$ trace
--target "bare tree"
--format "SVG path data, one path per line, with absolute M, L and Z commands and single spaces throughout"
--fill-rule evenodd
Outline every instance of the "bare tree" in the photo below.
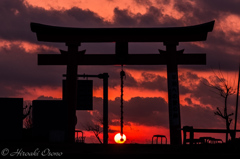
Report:
M 23 114 L 23 120 L 29 115 L 31 111 L 32 105 L 28 106 L 27 104 L 23 109 L 24 113 Z
M 32 128 L 32 117 L 31 113 L 32 105 L 26 105 L 23 109 L 24 113 L 23 111 L 23 115 L 24 125 L 27 130 L 28 129 Z
M 222 112 L 218 106 L 217 109 L 214 113 L 215 115 L 219 116 L 225 120 L 227 132 L 226 135 L 226 143 L 228 140 L 228 136 L 230 128 L 230 125 L 232 121 L 232 118 L 229 117 L 235 113 L 228 113 L 228 103 L 227 105 L 228 98 L 229 96 L 234 94 L 235 93 L 235 89 L 230 85 L 229 81 L 224 78 L 222 73 L 220 69 L 218 76 L 214 71 L 215 76 L 217 80 L 214 81 L 213 84 L 208 83 L 207 85 L 211 87 L 214 91 L 214 93 L 218 94 L 220 97 L 224 98 L 224 108 Z
M 84 124 L 82 124 L 85 130 L 90 131 L 92 131 L 100 143 L 102 144 L 102 142 L 99 136 L 99 134 L 103 133 L 102 132 L 102 129 L 101 128 L 103 124 L 103 119 L 100 117 L 95 118 L 97 119 L 97 122 L 93 124 L 87 123 L 83 125 Z

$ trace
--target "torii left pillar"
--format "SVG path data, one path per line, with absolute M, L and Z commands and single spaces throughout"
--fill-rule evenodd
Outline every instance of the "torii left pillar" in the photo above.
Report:
M 74 42 L 67 42 L 66 44 L 68 47 L 67 56 L 68 54 L 66 61 L 67 59 L 67 64 L 66 83 L 66 87 L 67 115 L 67 127 L 66 138 L 66 142 L 73 143 L 75 142 L 75 126 L 77 122 L 76 112 L 77 102 L 77 76 L 78 68 L 76 55 L 78 54 L 78 46 L 80 46 L 80 43 Z

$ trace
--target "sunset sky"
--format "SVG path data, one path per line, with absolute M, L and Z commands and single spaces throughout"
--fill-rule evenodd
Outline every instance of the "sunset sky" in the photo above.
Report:
M 38 42 L 34 33 L 30 29 L 30 22 L 69 27 L 167 27 L 173 27 L 195 25 L 215 20 L 214 31 L 209 33 L 207 41 L 202 42 L 180 43 L 178 49 L 185 49 L 185 53 L 207 53 L 207 65 L 199 66 L 179 66 L 179 84 L 181 112 L 181 126 L 189 125 L 198 128 L 225 128 L 225 121 L 213 114 L 217 107 L 223 110 L 224 100 L 205 84 L 218 82 L 215 75 L 221 73 L 232 87 L 237 88 L 238 66 L 240 59 L 240 0 L 234 0 L 128 0 L 39 0 L 0 0 L 0 18 L 1 22 L 0 29 L 0 97 L 22 97 L 26 103 L 36 99 L 62 99 L 62 74 L 66 73 L 66 66 L 37 66 L 37 54 L 59 53 L 59 49 L 67 50 L 65 44 Z M 127 75 L 124 90 L 124 132 L 127 137 L 127 143 L 150 143 L 152 135 L 159 134 L 166 135 L 169 140 L 168 100 L 167 91 L 166 66 L 125 66 L 124 69 Z M 79 74 L 92 74 L 109 73 L 109 121 L 110 125 L 109 142 L 113 143 L 113 136 L 120 131 L 120 66 L 78 66 Z M 77 111 L 78 120 L 77 129 L 83 129 L 84 123 L 97 124 L 97 118 L 102 116 L 102 81 L 98 79 L 93 79 L 94 90 L 93 111 Z M 129 43 L 129 53 L 158 53 L 158 49 L 165 49 L 162 43 Z M 114 53 L 114 43 L 103 43 L 99 44 L 83 43 L 79 50 L 87 49 L 86 54 Z M 229 97 L 228 113 L 235 111 L 236 93 Z M 85 132 L 87 142 L 98 142 L 92 133 Z M 211 134 L 218 138 L 224 138 L 224 134 Z M 240 128 L 240 116 L 237 122 Z M 209 134 L 200 134 L 205 137 Z M 230 128 L 233 128 L 233 121 Z

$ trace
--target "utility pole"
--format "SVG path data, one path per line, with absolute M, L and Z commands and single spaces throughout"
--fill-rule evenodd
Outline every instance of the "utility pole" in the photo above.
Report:
M 238 109 L 238 105 L 239 91 L 240 75 L 240 63 L 239 65 L 239 73 L 238 82 L 237 91 L 236 104 L 235 117 L 234 134 L 235 132 L 234 137 L 235 138 L 236 137 L 236 133 L 237 119 Z

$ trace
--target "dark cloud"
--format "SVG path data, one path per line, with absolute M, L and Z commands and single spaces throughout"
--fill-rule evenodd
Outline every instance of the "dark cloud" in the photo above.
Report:
M 6 0 L 2 0 L 0 3 L 1 8 L 0 11 L 0 20 L 3 22 L 0 28 L 0 36 L 2 39 L 13 40 L 23 40 L 32 42 L 36 42 L 36 38 L 34 34 L 30 30 L 30 22 L 34 22 L 46 24 L 51 25 L 55 25 L 73 27 L 99 27 L 105 25 L 106 22 L 95 13 L 89 10 L 84 10 L 75 7 L 68 10 L 63 11 L 51 10 L 47 10 L 38 7 L 34 7 L 30 5 L 26 5 L 23 0 L 14 0 L 10 1 Z
M 218 11 L 213 9 L 207 5 L 209 4 L 201 1 L 189 1 L 179 0 L 174 2 L 174 9 L 175 9 L 181 13 L 185 14 L 184 15 L 179 21 L 183 21 L 184 23 L 188 23 L 188 25 L 193 25 L 198 23 L 202 23 L 213 20 L 220 18 L 218 17 L 220 16 Z
M 216 110 L 213 110 L 207 107 L 205 108 L 199 105 L 194 105 L 193 107 L 189 106 L 181 106 L 181 120 L 182 126 L 192 126 L 198 128 L 213 128 L 211 127 L 218 128 L 225 128 L 224 122 L 221 119 L 214 115 L 214 111 Z
M 134 14 L 127 9 L 123 9 L 115 8 L 114 10 L 114 14 L 112 26 L 131 27 L 161 27 L 178 26 L 182 24 L 183 23 L 179 23 L 179 21 L 169 16 L 162 13 L 163 10 L 153 6 L 150 6 L 145 9 L 147 9 L 146 13 L 142 14 L 141 13 L 135 14 Z
M 61 98 L 55 98 L 51 96 L 46 96 L 42 95 L 40 96 L 35 100 L 61 100 Z
M 145 72 L 143 72 L 142 75 L 144 78 L 144 80 L 143 81 L 139 83 L 139 87 L 141 87 L 146 89 L 155 90 L 163 91 L 167 91 L 167 79 L 164 77 L 157 75 Z
M 169 4 L 170 6 L 171 0 L 156 0 L 154 1 L 158 4 Z
M 185 72 L 187 73 L 183 73 L 179 75 L 179 86 L 180 94 L 184 94 L 189 93 L 196 90 L 193 89 L 197 87 L 198 86 L 196 86 L 199 81 L 201 80 L 197 75 L 190 72 Z
M 132 122 L 136 124 L 142 125 L 153 126 L 161 126 L 168 127 L 167 106 L 167 105 L 166 101 L 162 98 L 147 98 L 136 97 L 132 98 L 128 101 L 124 101 L 124 123 L 127 124 L 128 122 Z M 113 101 L 109 101 L 109 109 L 111 115 L 112 113 L 112 117 L 119 117 L 116 119 L 120 119 L 120 98 L 117 98 Z
M 193 25 L 216 19 L 215 25 L 219 27 L 223 13 L 234 14 L 239 15 L 239 1 L 223 1 L 210 0 L 193 1 L 197 5 L 184 1 L 180 1 L 176 2 L 174 7 L 177 11 L 185 13 L 183 17 L 176 19 L 168 15 L 162 13 L 164 8 L 153 6 L 150 1 L 134 0 L 139 4 L 145 1 L 146 9 L 146 13 L 133 14 L 129 9 L 124 9 L 114 8 L 113 22 L 107 22 L 97 14 L 90 10 L 84 10 L 76 7 L 66 10 L 47 10 L 29 5 L 25 5 L 23 0 L 0 0 L 0 19 L 2 23 L 0 27 L 0 38 L 3 40 L 10 40 L 27 41 L 31 43 L 44 44 L 36 41 L 36 35 L 30 31 L 30 22 L 36 22 L 46 24 L 73 27 L 153 27 L 180 26 Z M 51 51 L 42 49 L 32 53 L 28 53 L 19 46 L 11 43 L 10 48 L 5 47 L 1 47 L 0 70 L 0 96 L 22 96 L 18 93 L 26 87 L 40 87 L 44 86 L 55 87 L 61 86 L 62 82 L 62 74 L 65 74 L 66 70 L 65 66 L 38 66 L 36 53 L 57 53 Z M 181 94 L 190 93 L 190 98 L 185 98 L 185 100 L 190 106 L 181 106 L 182 121 L 182 125 L 192 125 L 198 127 L 221 127 L 221 122 L 214 115 L 214 110 L 224 103 L 203 83 L 209 80 L 200 77 L 192 72 L 187 72 L 179 76 L 180 81 L 179 89 Z M 217 68 L 220 62 L 223 70 L 229 71 L 236 71 L 239 60 L 239 54 L 232 54 L 227 51 L 228 48 L 235 50 L 239 50 L 239 43 L 229 40 L 228 36 L 225 32 L 214 29 L 214 31 L 208 35 L 208 40 L 204 43 L 206 47 L 202 47 L 193 43 L 180 43 L 178 48 L 185 48 L 186 53 L 197 52 L 207 53 L 207 66 L 179 66 L 179 69 L 186 68 L 193 70 L 202 70 L 209 71 L 209 67 Z M 158 126 L 168 127 L 168 110 L 166 101 L 162 98 L 146 98 L 136 97 L 124 102 L 124 119 L 125 123 L 132 122 L 143 125 Z M 166 66 L 125 66 L 128 68 L 145 71 L 142 76 L 145 80 L 141 82 L 135 80 L 131 75 L 127 74 L 127 78 L 125 82 L 125 86 L 132 87 L 139 87 L 151 90 L 167 91 L 167 79 L 161 76 L 148 73 L 148 70 L 166 70 Z M 120 82 L 119 67 L 113 66 L 80 66 L 79 73 L 97 74 L 107 72 L 110 74 L 109 86 L 115 88 Z M 114 53 L 114 44 L 83 44 L 81 49 L 87 49 L 87 53 Z M 157 48 L 165 49 L 164 45 L 153 43 L 144 45 L 140 44 L 131 44 L 133 49 L 131 51 L 135 53 L 158 53 Z M 94 109 L 93 113 L 85 112 L 82 114 L 78 111 L 78 116 L 93 123 L 95 119 L 92 116 L 102 115 L 102 99 L 94 98 Z M 120 117 L 120 99 L 117 98 L 113 101 L 109 101 L 110 119 L 115 119 Z M 96 87 L 102 87 L 102 80 L 94 79 Z M 159 4 L 167 4 L 172 2 L 168 0 L 163 1 L 155 1 Z M 62 45 L 47 43 L 43 43 L 47 45 L 52 45 L 56 47 L 66 47 Z M 231 96 L 229 102 L 232 106 L 235 96 Z M 198 100 L 201 105 L 195 104 L 193 99 Z M 185 82 L 189 84 L 188 88 L 180 82 Z M 211 104 L 212 108 L 206 107 L 201 106 Z M 236 39 L 238 35 L 232 34 L 231 36 Z M 44 96 L 40 98 L 52 98 Z
M 186 86 L 182 86 L 182 87 L 186 88 L 185 91 L 185 93 L 183 90 L 183 94 L 186 93 L 190 93 L 190 99 L 195 99 L 199 101 L 202 105 L 211 105 L 215 109 L 217 104 L 218 105 L 222 103 L 219 100 L 218 102 L 219 97 L 214 93 L 208 85 L 209 85 L 209 81 L 207 79 L 200 77 L 197 76 L 197 74 L 196 74 L 188 72 L 184 73 L 179 76 L 180 84 L 180 94 L 182 94 L 181 88 L 181 85 L 183 85 L 187 84 Z M 187 99 L 185 99 L 188 103 L 190 102 L 192 102 Z
M 161 11 L 161 10 L 158 9 L 158 8 L 151 6 L 148 8 L 146 13 L 141 15 L 142 14 L 138 14 L 137 20 L 138 18 L 139 22 L 139 25 L 142 26 L 153 26 L 160 25 L 158 18 L 161 17 L 163 17 L 164 16 Z
M 238 0 L 230 0 L 226 1 L 210 0 L 212 1 L 204 0 L 198 0 L 197 2 L 199 7 L 213 11 L 218 12 L 227 12 L 236 14 L 240 14 L 239 7 L 238 7 L 240 3 L 239 2 Z
M 62 15 L 62 16 L 67 15 L 78 22 L 78 25 L 82 26 L 80 27 L 86 26 L 90 26 L 94 27 L 98 26 L 98 27 L 102 25 L 106 24 L 108 23 L 104 22 L 103 18 L 100 18 L 99 15 L 89 10 L 83 10 L 79 8 L 75 7 L 72 8 L 63 12 Z
M 123 105 L 124 107 L 124 124 L 128 124 L 130 122 L 141 125 L 156 126 L 163 126 L 167 127 L 168 125 L 168 121 L 167 112 L 168 110 L 166 101 L 162 98 L 151 98 L 133 97 L 135 98 L 132 98 L 128 101 L 124 101 Z M 110 100 L 109 103 L 109 120 L 110 124 L 115 125 L 119 125 L 120 123 L 115 121 L 120 120 L 120 98 L 116 98 L 114 101 Z M 100 116 L 102 116 L 102 111 L 103 107 L 102 100 L 103 99 L 94 97 L 94 111 L 97 111 Z
M 180 82 L 181 83 L 187 83 L 191 89 L 188 90 L 188 93 L 190 93 L 190 98 L 188 98 L 188 97 L 184 99 L 187 103 L 189 105 L 181 105 L 182 126 L 189 125 L 187 126 L 192 126 L 200 128 L 209 128 L 214 127 L 221 128 L 225 128 L 224 122 L 225 121 L 218 117 L 219 116 L 214 115 L 214 111 L 215 112 L 217 107 L 218 107 L 223 110 L 224 102 L 223 98 L 216 94 L 211 90 L 212 88 L 208 86 L 210 82 L 206 79 L 202 77 L 200 77 L 196 74 L 190 72 L 186 72 L 179 76 Z M 229 102 L 228 109 L 231 112 L 233 112 L 231 104 L 232 99 L 229 98 Z M 194 99 L 200 102 L 200 106 L 199 104 L 194 104 L 193 99 Z
M 143 5 L 146 6 L 144 5 L 151 6 L 152 4 L 153 3 L 149 0 L 133 0 L 139 5 Z
M 219 65 L 220 65 L 223 71 L 237 71 L 238 67 L 238 65 L 240 58 L 240 53 L 239 55 L 236 51 L 235 54 L 229 53 L 225 51 L 220 48 L 212 47 L 214 48 L 209 48 L 207 56 L 207 62 L 209 67 L 213 69 L 218 69 Z M 224 45 L 224 43 L 221 44 Z
M 141 74 L 143 79 L 140 81 L 135 81 L 135 79 L 131 78 L 129 84 L 128 81 L 128 77 L 126 81 L 126 86 L 130 87 L 134 87 L 151 90 L 155 90 L 167 92 L 168 91 L 167 84 L 167 78 L 163 77 L 164 76 L 157 75 L 153 73 L 144 72 Z M 179 78 L 179 86 L 180 94 L 184 94 L 192 92 L 191 91 L 189 88 L 189 87 L 184 86 L 181 82 L 184 82 L 191 83 L 190 88 L 194 86 L 196 81 L 198 79 L 199 80 L 199 78 L 196 74 L 192 74 L 188 72 L 187 73 L 187 77 L 184 76 L 185 74 L 180 75 Z M 197 79 L 193 79 L 196 78 L 197 78 Z
M 167 91 L 167 80 L 165 77 L 153 74 L 154 73 L 143 72 L 142 74 L 143 80 L 141 81 L 136 81 L 135 77 L 134 77 L 126 71 L 126 76 L 124 79 L 124 87 L 140 88 L 152 90 Z M 120 68 L 110 69 L 110 67 L 108 72 L 109 74 L 109 87 L 111 88 L 120 87 Z M 94 86 L 98 87 L 102 87 L 102 81 L 100 80 L 93 80 L 95 81 Z
M 210 106 L 215 112 L 218 106 L 221 109 L 225 108 L 224 107 L 224 98 L 220 96 L 219 92 L 211 86 L 210 82 L 215 84 L 213 85 L 218 85 L 219 81 L 216 77 L 214 73 L 210 74 L 209 79 L 197 76 L 197 74 L 196 74 L 188 72 L 181 74 L 179 77 L 180 81 L 180 94 L 188 93 L 190 94 L 190 98 L 186 98 L 184 99 L 188 104 L 192 106 L 196 104 L 193 103 L 193 99 L 199 101 L 202 106 Z M 236 94 L 235 94 L 228 96 L 228 111 L 231 113 L 235 111 L 236 98 Z M 186 84 L 186 82 L 188 86 L 184 87 L 186 88 L 186 92 L 182 91 L 182 87 L 181 85 Z M 232 87 L 235 89 L 237 87 L 233 85 Z M 228 79 L 229 81 L 228 80 L 229 84 L 230 79 Z M 227 77 L 222 77 L 225 78 Z
M 0 96 L 3 97 L 13 97 L 17 96 L 21 97 L 21 95 L 18 91 L 22 89 L 20 88 L 16 88 L 20 86 L 13 84 L 7 85 L 4 83 L 0 82 L 0 88 L 1 88 L 0 92 Z
M 52 25 L 55 25 L 73 27 L 112 27 L 116 26 L 121 27 L 144 27 L 156 27 L 175 26 L 192 25 L 212 20 L 213 19 L 219 19 L 219 13 L 216 14 L 215 10 L 201 9 L 203 5 L 205 9 L 208 4 L 211 6 L 211 2 L 197 2 L 197 5 L 193 5 L 189 2 L 177 1 L 174 8 L 186 14 L 180 19 L 174 19 L 174 18 L 162 13 L 163 10 L 149 4 L 146 13 L 142 14 L 132 14 L 129 10 L 116 8 L 114 10 L 114 18 L 112 23 L 106 21 L 97 14 L 89 10 L 84 10 L 75 7 L 64 11 L 52 10 L 45 10 L 42 8 L 25 5 L 22 0 L 18 1 L 16 0 L 10 1 L 4 0 L 0 3 L 2 8 L 0 11 L 0 20 L 4 22 L 0 29 L 0 36 L 2 39 L 13 40 L 21 40 L 28 41 L 39 44 L 36 40 L 35 34 L 30 31 L 30 21 Z M 221 48 L 215 47 L 212 46 L 218 46 L 225 45 L 228 47 L 234 47 L 236 51 L 240 49 L 238 43 L 233 46 L 233 43 L 228 41 L 223 33 L 215 32 L 209 33 L 209 37 L 206 43 L 213 47 L 202 49 L 195 45 L 191 44 L 179 44 L 180 47 L 184 47 L 187 53 L 192 50 L 196 52 L 207 52 L 207 67 L 214 67 L 219 63 L 223 64 L 227 70 L 231 70 L 236 69 L 235 65 L 238 61 L 238 55 L 229 54 Z M 98 53 L 107 52 L 114 53 L 114 46 L 104 46 L 97 49 L 91 45 L 86 44 L 85 47 L 88 53 Z M 149 46 L 145 49 L 141 47 L 141 43 L 134 47 L 136 53 L 144 51 L 146 53 L 152 50 L 157 53 L 158 47 L 149 49 Z M 147 67 L 143 66 L 131 66 L 131 68 L 145 70 L 152 69 L 156 70 L 160 67 L 152 66 Z M 193 66 L 192 69 L 204 69 L 204 67 Z M 57 44 L 45 43 L 47 45 L 60 46 Z M 230 1 L 231 5 L 235 4 L 235 2 Z M 219 25 L 217 20 L 215 25 Z M 141 3 L 141 0 L 136 2 Z M 230 63 L 227 61 L 234 61 Z M 216 59 L 216 54 L 218 55 Z M 6 17 L 8 17 L 6 21 Z
M 190 50 L 207 53 L 207 68 L 216 68 L 219 64 L 223 65 L 225 71 L 236 70 L 238 65 L 240 56 L 237 52 L 239 49 L 239 45 L 237 42 L 239 38 L 239 34 L 235 32 L 231 34 L 231 29 L 222 27 L 221 24 L 224 19 L 228 15 L 235 14 L 239 15 L 239 9 L 238 9 L 239 2 L 234 0 L 217 2 L 217 0 L 209 1 L 206 0 L 202 1 L 201 0 L 197 1 L 184 1 L 180 0 L 180 1 L 175 2 L 174 7 L 177 10 L 185 14 L 179 21 L 183 21 L 185 24 L 192 25 L 202 23 L 213 20 L 215 20 L 215 24 L 213 32 L 208 34 L 208 38 L 206 42 L 204 42 L 206 46 L 203 48 L 196 46 L 198 45 L 186 44 L 185 46 L 186 50 Z M 233 39 L 237 39 L 234 41 L 229 39 L 230 36 L 232 40 Z M 235 52 L 229 52 L 230 50 Z M 180 44 L 183 46 L 185 44 Z
M 191 98 L 185 98 L 184 101 L 186 101 L 188 104 L 189 105 L 193 104 Z
M 162 98 L 144 98 L 136 97 L 134 98 L 133 98 L 129 101 L 125 103 L 125 110 L 124 110 L 126 122 L 133 122 L 138 123 L 142 125 L 157 126 L 161 126 L 168 127 L 168 118 L 167 114 L 168 110 L 166 101 Z
M 131 122 L 138 125 L 153 126 L 161 126 L 167 128 L 169 127 L 168 105 L 164 99 L 160 97 L 156 98 L 150 98 L 134 97 L 128 101 L 124 101 L 124 109 L 123 107 L 124 115 L 124 124 L 127 125 Z M 192 126 L 200 128 L 209 128 L 213 127 L 224 128 L 224 123 L 222 119 L 214 115 L 215 110 L 208 107 L 204 107 L 200 105 L 195 104 L 192 106 L 181 105 L 180 112 L 181 110 L 181 120 L 182 126 Z M 102 117 L 102 98 L 94 98 L 94 110 L 91 116 L 90 112 L 79 111 L 78 114 L 79 123 L 96 122 L 96 118 Z M 120 119 L 120 98 L 117 98 L 113 101 L 109 101 L 109 125 L 120 125 L 119 121 Z M 190 98 L 186 98 L 189 104 L 193 104 Z
M 18 1 L 16 0 L 12 1 L 2 0 L 1 5 L 2 9 L 0 10 L 1 14 L 0 19 L 5 22 L 0 28 L 0 34 L 1 38 L 9 40 L 25 40 L 38 43 L 34 34 L 30 30 L 29 23 L 32 21 L 52 25 L 83 27 L 87 27 L 120 26 L 152 26 L 150 27 L 159 26 L 157 27 L 166 26 L 182 26 L 184 21 L 183 19 L 177 20 L 171 17 L 162 14 L 162 10 L 148 4 L 146 13 L 142 14 L 132 14 L 129 10 L 116 8 L 114 10 L 114 23 L 109 23 L 105 21 L 95 13 L 89 10 L 84 10 L 75 7 L 64 11 L 50 10 L 45 10 L 42 8 L 34 7 L 30 5 L 25 5 L 22 0 Z M 207 67 L 212 67 L 215 68 L 219 63 L 223 65 L 225 70 L 233 70 L 235 67 L 238 59 L 238 55 L 228 54 L 220 48 L 214 47 L 203 49 L 195 45 L 189 44 L 180 44 L 180 47 L 185 47 L 186 51 L 207 52 Z M 205 10 L 201 11 L 201 5 L 207 6 L 209 4 L 211 7 L 212 2 L 197 2 L 199 7 L 195 6 L 188 2 L 178 1 L 175 5 L 176 9 L 183 12 L 190 12 L 194 11 L 194 17 L 201 19 L 205 22 L 207 19 L 201 17 L 207 14 Z M 114 52 L 114 46 L 110 45 L 97 47 L 87 44 L 82 46 L 87 49 L 87 53 L 100 53 L 99 49 L 106 52 Z M 223 44 L 228 46 L 232 43 L 220 39 L 226 39 L 218 36 L 212 36 L 220 34 L 216 33 L 214 34 L 210 33 L 208 43 L 214 46 Z M 165 67 L 153 66 L 127 66 L 130 68 L 141 70 L 161 70 Z M 134 46 L 136 53 L 146 50 L 144 53 L 149 52 L 149 48 L 154 51 L 158 49 L 157 44 L 150 47 L 142 48 L 140 44 Z M 186 19 L 190 19 L 192 21 L 186 23 L 192 24 L 196 24 L 190 16 L 185 16 Z M 207 68 L 200 66 L 191 66 L 192 69 L 202 69 Z M 229 2 L 230 6 L 236 3 L 231 1 Z M 148 86 L 151 83 L 142 83 Z M 140 4 L 142 1 L 135 1 Z M 227 2 L 220 2 L 221 5 Z M 201 12 L 198 16 L 196 12 Z M 91 72 L 91 68 L 86 70 Z M 239 47 L 235 46 L 236 51 Z M 112 82 L 112 86 L 116 85 Z M 28 56 L 34 56 L 29 54 L 28 54 Z M 210 11 L 214 13 L 214 10 Z M 153 47 L 157 47 L 154 50 Z M 227 62 L 231 60 L 231 63 Z
M 137 24 L 137 20 L 134 17 L 134 15 L 131 16 L 132 12 L 131 14 L 127 9 L 121 10 L 119 8 L 115 8 L 114 11 L 114 16 L 113 21 L 114 19 L 114 25 L 117 26 L 135 26 Z
M 27 52 L 18 46 L 13 44 L 9 49 L 2 49 L 0 53 L 1 56 L 0 61 L 0 73 L 3 78 L 0 79 L 1 83 L 5 83 L 3 84 L 8 85 L 14 86 L 15 90 L 19 87 L 30 86 L 38 86 L 38 87 L 51 85 L 52 87 L 57 86 L 58 86 L 61 81 L 57 82 L 58 80 L 65 71 L 65 70 L 61 69 L 64 67 L 58 67 L 54 66 L 52 67 L 42 66 L 38 66 L 37 63 L 37 58 L 36 54 L 25 53 Z M 49 51 L 44 51 L 47 52 Z
M 30 28 L 29 23 L 28 21 L 27 23 L 27 19 L 29 19 L 29 16 L 26 16 L 26 12 L 27 12 L 26 8 L 23 4 L 23 0 L 16 0 L 10 1 L 4 0 L 0 2 L 1 9 L 0 10 L 0 21 L 3 22 L 0 28 L 0 37 L 4 39 L 13 40 L 26 40 L 26 39 L 30 40 L 31 39 L 32 41 L 34 36 L 29 33 Z

